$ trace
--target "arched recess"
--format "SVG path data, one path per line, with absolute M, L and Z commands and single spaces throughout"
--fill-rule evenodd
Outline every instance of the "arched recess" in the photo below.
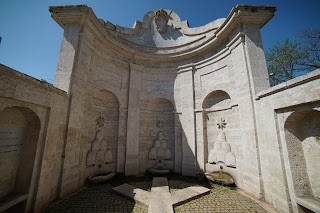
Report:
M 25 197 L 18 203 L 6 210 L 8 212 L 23 212 L 27 203 L 27 199 L 31 199 L 29 192 L 30 190 L 33 171 L 40 130 L 41 126 L 39 117 L 30 109 L 23 107 L 12 106 L 14 107 L 8 107 L 0 112 L 0 181 L 0 201 L 6 202 L 11 199 L 21 197 L 19 198 Z M 11 202 L 15 204 L 15 201 Z
M 206 163 L 206 171 L 209 172 L 220 170 L 220 166 L 223 166 L 224 170 L 230 173 L 235 179 L 237 185 L 238 183 L 236 167 L 238 167 L 239 154 L 241 144 L 239 144 L 239 123 L 238 108 L 233 104 L 229 94 L 221 90 L 216 90 L 209 93 L 204 99 L 202 104 L 203 112 L 203 124 L 204 146 L 204 160 Z
M 230 107 L 231 101 L 231 99 L 229 95 L 224 91 L 220 90 L 215 90 L 217 91 L 213 91 L 206 96 L 203 101 L 202 108 L 208 110 L 212 110 L 221 108 L 224 109 Z
M 288 151 L 288 155 L 291 174 L 294 191 L 296 197 L 312 197 L 320 200 L 320 181 L 319 183 L 320 170 L 320 112 L 316 110 L 306 110 L 304 111 L 297 111 L 293 113 L 286 119 L 284 127 L 285 131 L 285 137 Z
M 92 174 L 100 171 L 109 172 L 116 172 L 117 160 L 118 139 L 119 119 L 119 101 L 117 97 L 111 92 L 107 90 L 98 90 L 93 94 L 90 106 L 87 113 L 90 126 L 90 135 L 87 137 L 89 138 L 85 153 L 86 155 L 86 177 Z
M 150 101 L 147 105 L 146 109 L 141 109 L 140 132 L 140 143 L 139 141 L 140 162 L 142 166 L 140 168 L 140 173 L 144 173 L 146 169 L 153 168 L 157 165 L 156 159 L 155 159 L 149 155 L 152 148 L 155 148 L 154 144 L 155 140 L 162 140 L 166 144 L 168 156 L 164 161 L 165 166 L 170 170 L 174 171 L 175 166 L 174 162 L 175 156 L 175 124 L 174 107 L 172 103 L 167 99 L 163 98 L 157 98 Z M 156 153 L 157 150 L 155 149 L 155 158 L 157 158 Z

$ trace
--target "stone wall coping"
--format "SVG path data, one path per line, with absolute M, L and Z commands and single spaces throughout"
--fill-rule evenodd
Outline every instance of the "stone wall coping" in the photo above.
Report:
M 46 82 L 35 78 L 26 74 L 20 72 L 4 65 L 2 64 L 0 64 L 0 71 L 3 76 L 3 74 L 5 75 L 13 77 L 18 78 L 29 81 L 34 84 L 38 86 L 51 92 L 54 92 L 60 95 L 63 95 L 67 97 L 67 93 L 64 91 L 47 83 Z
M 267 89 L 258 93 L 255 98 L 257 100 L 271 95 L 289 89 L 306 83 L 320 78 L 320 69 L 318 69 L 316 70 L 306 74 L 290 80 L 282 83 L 273 87 Z

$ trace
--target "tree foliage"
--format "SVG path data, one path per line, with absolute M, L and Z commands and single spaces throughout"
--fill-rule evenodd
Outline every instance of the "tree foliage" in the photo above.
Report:
M 308 68 L 312 70 L 316 68 L 316 69 L 320 68 L 320 28 L 318 29 L 308 29 L 301 31 L 299 38 L 300 38 L 302 51 L 306 54 L 307 57 L 305 62 L 304 65 Z
M 300 35 L 298 40 L 293 40 L 286 39 L 280 42 L 278 42 L 270 48 L 266 55 L 267 64 L 270 78 L 270 84 L 273 86 L 286 81 L 289 80 L 318 68 L 320 68 L 320 29 L 310 29 L 301 31 Z

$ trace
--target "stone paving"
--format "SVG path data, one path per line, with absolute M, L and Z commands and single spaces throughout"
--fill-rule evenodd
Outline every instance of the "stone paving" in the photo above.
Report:
M 113 187 L 126 183 L 144 190 L 149 191 L 151 190 L 152 178 L 139 178 L 117 177 L 112 182 L 88 187 L 79 192 L 74 194 L 67 198 L 53 204 L 50 207 L 46 212 L 54 213 L 55 212 L 71 212 L 75 213 L 80 212 L 108 212 L 113 213 L 132 212 L 137 213 L 144 212 L 148 213 L 148 209 L 144 206 L 133 202 L 120 196 L 116 195 L 111 191 Z M 210 212 L 226 212 L 230 213 L 251 212 L 267 212 L 266 210 L 250 199 L 229 188 L 221 186 L 215 184 L 203 183 L 198 182 L 197 179 L 178 176 L 168 177 L 168 183 L 170 188 L 170 192 L 174 192 L 181 189 L 197 185 L 201 185 L 211 189 L 210 194 L 204 196 L 191 201 L 175 208 L 174 211 L 182 213 L 186 212 L 197 212 L 201 213 Z

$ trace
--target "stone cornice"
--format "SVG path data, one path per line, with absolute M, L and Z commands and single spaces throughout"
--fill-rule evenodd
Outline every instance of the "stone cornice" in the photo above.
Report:
M 119 26 L 115 26 L 108 22 L 107 23 L 97 18 L 90 7 L 83 5 L 74 6 L 50 7 L 49 10 L 51 13 L 54 20 L 62 27 L 64 27 L 69 24 L 82 24 L 89 28 L 94 34 L 98 40 L 102 41 L 105 48 L 123 56 L 126 62 L 134 63 L 136 60 L 140 60 L 164 62 L 174 62 L 188 60 L 199 56 L 218 47 L 219 44 L 230 37 L 230 33 L 234 28 L 243 24 L 256 24 L 262 27 L 272 18 L 276 8 L 273 6 L 265 6 L 239 5 L 232 9 L 227 18 L 212 22 L 207 25 L 186 33 L 187 34 L 197 33 L 202 35 L 202 38 L 197 39 L 193 42 L 186 44 L 166 48 L 162 48 L 147 46 L 128 41 L 114 33 L 114 31 L 137 34 L 139 28 L 144 29 L 147 18 L 144 18 L 144 22 L 136 22 L 135 27 L 131 31 Z M 185 22 L 176 23 L 177 28 L 183 26 Z M 150 19 L 151 15 L 146 16 Z

